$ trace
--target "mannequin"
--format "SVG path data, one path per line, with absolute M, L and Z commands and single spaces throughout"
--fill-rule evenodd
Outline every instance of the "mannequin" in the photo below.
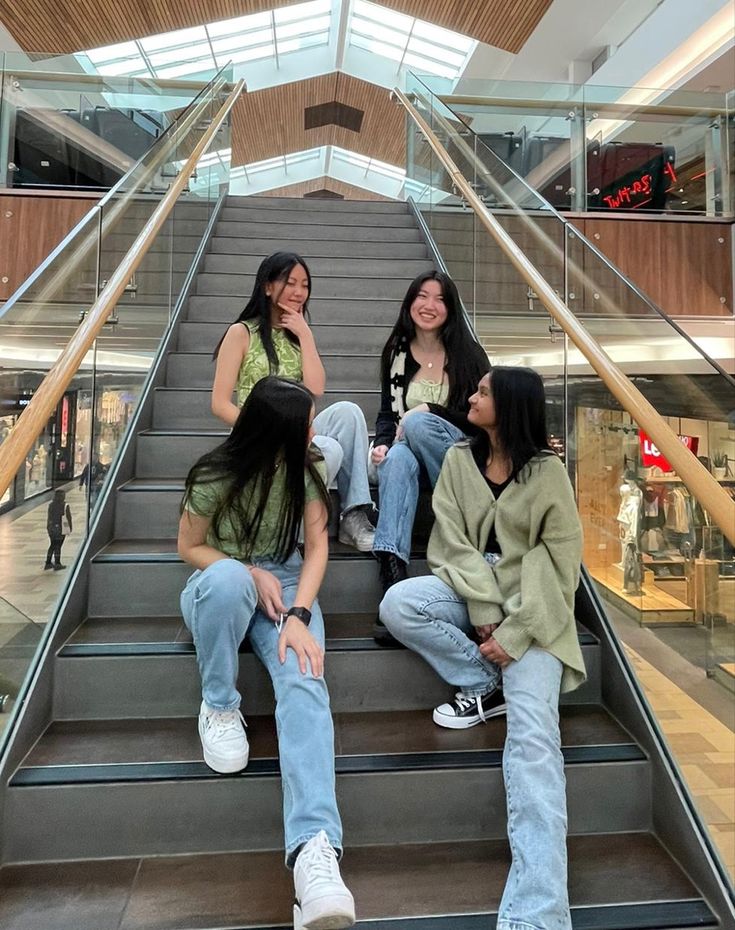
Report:
M 626 594 L 633 595 L 638 595 L 642 594 L 641 582 L 642 578 L 639 549 L 639 536 L 641 516 L 642 492 L 634 481 L 626 477 L 619 488 L 621 501 L 617 519 L 619 525 L 621 548 L 621 563 L 624 575 L 623 589 Z

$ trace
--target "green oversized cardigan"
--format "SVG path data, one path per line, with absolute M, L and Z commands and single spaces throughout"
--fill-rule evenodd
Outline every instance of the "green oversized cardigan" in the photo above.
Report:
M 428 560 L 431 571 L 467 601 L 470 620 L 476 626 L 500 622 L 493 637 L 512 658 L 518 660 L 532 644 L 541 647 L 564 663 L 561 691 L 570 691 L 582 684 L 586 676 L 574 618 L 574 596 L 579 581 L 582 546 L 582 532 L 572 488 L 561 460 L 551 453 L 533 458 L 522 472 L 520 482 L 512 481 L 496 500 L 478 468 L 468 442 L 461 442 L 448 451 L 432 498 L 435 521 L 428 548 Z M 491 567 L 482 554 L 493 523 L 503 557 Z

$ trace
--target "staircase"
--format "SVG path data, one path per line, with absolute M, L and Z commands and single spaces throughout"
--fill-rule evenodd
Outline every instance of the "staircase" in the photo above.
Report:
M 188 307 L 142 416 L 141 429 L 125 460 L 130 477 L 119 486 L 98 527 L 96 545 L 65 608 L 63 637 L 54 646 L 27 709 L 3 790 L 0 925 L 5 930 L 199 930 L 287 928 L 291 920 L 292 884 L 283 866 L 280 785 L 270 682 L 250 651 L 241 653 L 241 683 L 251 746 L 250 765 L 240 776 L 217 776 L 202 762 L 195 721 L 201 694 L 193 646 L 178 612 L 178 596 L 190 571 L 177 557 L 175 537 L 184 478 L 193 461 L 227 434 L 209 411 L 213 347 L 246 302 L 261 257 L 282 248 L 303 254 L 313 274 L 312 324 L 329 379 L 320 407 L 344 398 L 361 405 L 371 428 L 379 402 L 379 355 L 409 281 L 432 264 L 415 220 L 406 204 L 230 198 L 226 202 Z M 505 725 L 501 718 L 463 733 L 434 727 L 429 709 L 451 693 L 422 660 L 405 650 L 380 650 L 369 633 L 380 596 L 375 561 L 334 542 L 320 599 L 327 627 L 327 676 L 335 719 L 338 795 L 347 846 L 343 867 L 364 930 L 475 930 L 492 928 L 508 865 L 501 759 Z M 590 675 L 584 687 L 563 698 L 561 722 L 569 801 L 570 890 L 575 930 L 634 930 L 725 926 L 710 909 L 717 887 L 705 866 L 688 867 L 693 855 L 702 856 L 674 785 L 636 702 L 594 597 L 585 582 L 578 597 L 579 636 Z M 426 572 L 420 533 L 411 571 Z

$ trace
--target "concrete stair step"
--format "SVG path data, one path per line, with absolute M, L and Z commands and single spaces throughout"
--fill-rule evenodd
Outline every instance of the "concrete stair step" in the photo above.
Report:
M 156 539 L 116 539 L 103 548 L 94 558 L 90 567 L 89 616 L 169 616 L 179 602 L 179 596 L 192 570 L 177 555 L 175 537 Z M 331 549 L 327 575 L 320 591 L 319 600 L 323 611 L 331 613 L 367 612 L 376 611 L 382 594 L 378 578 L 378 567 L 370 553 L 361 553 L 334 544 Z M 426 560 L 418 554 L 411 560 L 409 574 L 426 574 Z
M 280 208 L 259 207 L 252 203 L 234 206 L 225 205 L 221 214 L 221 221 L 255 224 L 267 224 L 272 228 L 279 226 L 298 224 L 328 225 L 338 227 L 361 226 L 368 225 L 381 228 L 415 228 L 415 219 L 406 207 L 403 212 L 386 212 L 378 213 L 368 210 L 363 211 L 356 208 L 350 211 L 340 211 L 338 215 L 325 221 L 325 211 L 299 208 L 295 209 L 291 206 Z
M 397 319 L 400 301 L 393 298 L 375 298 L 364 296 L 347 298 L 312 297 L 309 302 L 309 316 L 312 324 L 331 323 L 338 324 L 355 322 L 388 326 L 392 327 Z M 243 310 L 246 300 L 237 296 L 195 296 L 189 298 L 185 318 L 186 322 L 216 322 L 222 324 L 223 328 L 235 321 Z
M 347 240 L 335 235 L 334 239 L 288 239 L 288 245 L 284 246 L 284 240 L 279 238 L 248 238 L 245 242 L 242 238 L 218 236 L 212 238 L 209 248 L 210 254 L 243 254 L 258 255 L 262 258 L 277 251 L 286 250 L 299 254 L 311 265 L 314 260 L 339 254 L 343 258 L 408 259 L 415 260 L 428 258 L 428 249 L 423 243 L 417 242 Z
M 240 211 L 235 211 L 231 214 L 222 215 L 216 226 L 215 236 L 242 239 L 260 239 L 264 237 L 280 239 L 281 245 L 273 251 L 288 250 L 290 242 L 305 239 L 310 241 L 327 240 L 336 242 L 347 241 L 408 242 L 419 243 L 424 241 L 415 223 L 392 226 L 376 225 L 371 222 L 364 224 L 347 224 L 332 222 L 326 225 L 322 224 L 319 218 L 306 215 L 296 216 L 289 223 L 269 224 L 267 228 L 249 218 L 243 217 Z
M 396 277 L 375 278 L 370 280 L 369 287 L 365 281 L 347 273 L 341 276 L 320 276 L 314 283 L 312 292 L 321 297 L 361 297 L 368 291 L 371 296 L 392 299 L 400 301 L 414 275 L 400 275 L 400 270 L 396 269 Z M 254 282 L 254 275 L 221 273 L 201 273 L 197 276 L 196 294 L 208 296 L 237 296 L 243 298 L 243 303 L 251 295 Z M 145 279 L 144 283 L 147 289 L 144 293 L 160 293 L 153 288 L 162 286 L 162 281 Z
M 35 907 L 33 930 L 68 930 L 146 927 L 150 930 L 193 930 L 228 927 L 243 930 L 289 930 L 292 926 L 293 885 L 279 848 L 266 851 L 117 858 L 7 865 L 0 869 L 0 920 L 8 930 L 21 930 L 16 915 L 32 899 Z M 494 925 L 509 864 L 509 850 L 505 839 L 359 846 L 348 839 L 341 871 L 357 902 L 358 930 L 486 930 Z M 646 830 L 595 835 L 573 834 L 568 841 L 571 915 L 575 930 L 658 930 L 669 928 L 711 930 L 719 925 L 707 904 L 663 846 Z M 166 917 L 152 925 L 151 916 L 163 910 Z
M 195 429 L 215 429 L 220 422 L 211 411 L 211 390 L 207 388 L 159 388 L 155 391 L 152 428 Z M 359 406 L 363 412 L 368 423 L 374 424 L 380 405 L 380 392 L 376 390 L 328 390 L 316 400 L 317 413 L 338 401 L 352 402 Z
M 321 353 L 321 359 L 326 371 L 328 388 L 333 391 L 348 392 L 352 390 L 364 390 L 375 389 L 379 383 L 380 361 L 378 354 L 328 355 Z M 170 353 L 167 358 L 166 383 L 167 387 L 190 388 L 211 388 L 215 370 L 215 364 L 210 353 Z
M 149 539 L 154 534 L 161 538 L 172 538 L 177 535 L 180 512 L 179 508 L 184 489 L 184 476 L 171 478 L 137 479 L 130 481 L 116 491 L 115 516 L 115 537 L 119 539 Z M 414 545 L 420 552 L 425 548 L 433 523 L 430 490 L 421 490 L 413 534 Z M 337 492 L 333 487 L 331 491 L 330 540 L 333 548 L 337 547 L 337 540 L 340 509 L 340 504 Z M 376 486 L 370 490 L 377 506 L 378 492 Z
M 371 292 L 375 278 L 398 278 L 405 282 L 404 289 L 412 279 L 422 272 L 431 270 L 433 266 L 427 258 L 411 259 L 366 257 L 364 258 L 339 256 L 339 249 L 334 249 L 332 255 L 312 257 L 309 261 L 309 269 L 313 279 L 313 288 L 317 288 L 320 280 L 331 277 L 348 276 L 359 279 L 364 290 Z M 230 254 L 217 253 L 206 255 L 204 263 L 204 273 L 248 276 L 255 275 L 264 257 L 262 254 Z
M 379 354 L 392 330 L 392 325 L 373 325 L 368 323 L 332 324 L 315 323 L 311 327 L 320 353 L 333 354 Z M 226 327 L 219 323 L 190 322 L 185 321 L 180 324 L 178 331 L 177 350 L 184 352 L 212 352 L 226 331 Z
M 38 861 L 39 841 L 45 847 L 44 858 L 84 858 L 108 855 L 165 855 L 174 850 L 180 853 L 273 849 L 281 840 L 281 791 L 274 720 L 269 716 L 248 715 L 251 758 L 246 771 L 223 779 L 202 763 L 194 713 L 187 717 L 55 721 L 11 779 L 8 803 L 12 822 L 36 808 L 38 813 L 11 851 L 11 860 Z M 335 713 L 336 774 L 345 831 L 353 844 L 436 842 L 505 839 L 505 805 L 501 767 L 506 724 L 502 717 L 463 733 L 436 728 L 427 709 L 416 711 Z M 647 805 L 641 795 L 648 781 L 646 757 L 631 737 L 599 705 L 561 708 L 562 740 L 570 795 L 569 820 L 571 833 L 645 830 Z M 585 790 L 597 776 L 597 787 L 615 795 L 615 810 L 588 802 Z M 58 827 L 51 837 L 45 836 L 40 816 L 53 806 Z M 489 802 L 478 808 L 466 802 L 477 789 Z M 130 804 L 146 812 L 146 818 L 128 818 Z M 75 834 L 67 829 L 74 819 L 80 825 Z
M 253 208 L 279 211 L 283 210 L 324 214 L 324 221 L 328 222 L 331 215 L 359 213 L 380 213 L 404 215 L 410 211 L 406 201 L 374 200 L 351 200 L 257 196 L 244 197 L 230 194 L 226 199 L 225 206 L 232 208 Z

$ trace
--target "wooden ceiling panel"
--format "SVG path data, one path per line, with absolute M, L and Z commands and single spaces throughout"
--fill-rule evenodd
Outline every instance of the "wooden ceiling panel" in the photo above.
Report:
M 294 83 L 243 94 L 234 107 L 232 123 L 232 163 L 234 167 L 325 145 L 335 145 L 401 167 L 405 165 L 405 126 L 403 112 L 399 106 L 389 100 L 389 90 L 341 73 L 336 72 Z M 304 128 L 306 107 L 329 103 L 333 100 L 364 111 L 360 133 L 333 124 L 308 130 Z
M 465 0 L 380 0 L 381 4 L 389 8 L 471 37 L 479 41 L 517 54 L 521 49 L 554 0 Z
M 4 0 L 0 5 L 0 20 L 23 50 L 38 52 L 69 53 L 236 17 L 289 5 L 302 0 Z
M 4 0 L 0 5 L 0 20 L 23 49 L 30 52 L 68 53 L 231 18 L 289 5 L 301 0 Z M 514 53 L 520 51 L 553 0 L 411 0 L 380 0 L 384 6 L 452 30 Z
M 389 201 L 393 199 L 386 196 L 328 177 L 323 176 L 311 180 L 281 187 L 265 192 L 256 196 L 281 197 L 300 197 L 318 190 L 327 190 L 339 195 L 347 200 Z

